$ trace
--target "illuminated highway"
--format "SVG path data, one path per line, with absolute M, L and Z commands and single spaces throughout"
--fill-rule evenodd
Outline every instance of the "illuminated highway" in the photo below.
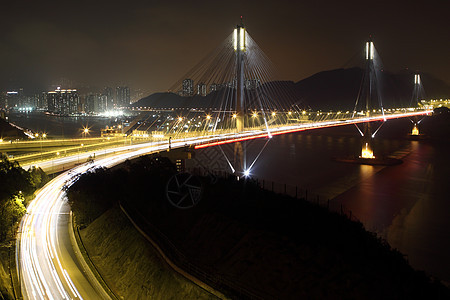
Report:
M 25 299 L 99 299 L 101 294 L 89 281 L 76 259 L 69 235 L 69 213 L 70 209 L 64 198 L 63 186 L 74 176 L 94 167 L 110 167 L 131 158 L 157 151 L 167 150 L 170 145 L 167 141 L 155 142 L 123 146 L 112 149 L 102 150 L 102 158 L 97 158 L 92 162 L 75 165 L 86 160 L 94 151 L 68 157 L 63 157 L 38 164 L 45 170 L 61 170 L 62 166 L 73 168 L 64 172 L 52 180 L 36 194 L 36 198 L 27 209 L 28 213 L 22 219 L 17 246 L 19 274 L 22 288 L 22 292 Z M 270 135 L 267 131 L 251 130 L 236 133 L 216 134 L 173 140 L 171 144 L 172 149 L 196 144 L 197 148 L 250 139 L 268 137 L 275 135 L 307 130 L 365 122 L 427 114 L 432 111 L 417 112 L 392 115 L 384 117 L 376 117 L 346 120 L 328 121 L 270 128 Z

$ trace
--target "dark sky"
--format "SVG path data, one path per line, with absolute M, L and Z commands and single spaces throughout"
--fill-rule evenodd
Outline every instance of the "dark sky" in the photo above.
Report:
M 50 84 L 60 78 L 67 78 L 81 84 L 97 86 L 125 84 L 135 89 L 139 88 L 147 93 L 167 90 L 202 58 L 222 42 L 232 31 L 242 15 L 248 32 L 277 67 L 282 78 L 297 81 L 320 71 L 343 67 L 364 45 L 365 41 L 370 34 L 387 70 L 396 71 L 406 68 L 430 73 L 450 84 L 450 25 L 449 20 L 450 0 L 398 1 L 344 1 L 329 0 L 293 1 L 280 0 L 268 1 L 180 1 L 176 0 L 158 1 L 63 1 L 11 1 L 2 7 L 0 22 L 0 89 L 8 89 L 21 86 L 27 89 L 47 89 Z

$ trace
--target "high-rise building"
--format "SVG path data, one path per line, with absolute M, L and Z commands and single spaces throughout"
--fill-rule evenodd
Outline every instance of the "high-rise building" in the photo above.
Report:
M 106 96 L 106 110 L 110 110 L 114 109 L 114 98 L 113 89 L 110 87 L 106 87 L 103 89 L 102 96 Z
M 4 93 L 3 91 L 0 95 L 0 109 L 6 109 L 7 107 L 7 99 L 5 91 Z
M 23 88 L 19 88 L 19 89 L 11 91 L 6 92 L 6 104 L 8 108 L 20 108 L 25 107 L 26 101 L 26 97 L 24 96 L 24 92 Z
M 48 111 L 53 112 L 57 114 L 70 114 L 79 112 L 79 107 L 80 101 L 78 93 L 76 89 L 62 89 L 58 88 L 54 91 L 47 92 L 47 107 Z
M 215 83 L 211 83 L 213 84 L 210 84 L 210 93 L 215 91 L 219 90 L 219 85 Z
M 197 86 L 197 95 L 204 96 L 206 96 L 207 92 L 206 84 L 202 83 L 198 83 Z
M 18 106 L 19 100 L 19 92 L 17 91 L 8 91 L 7 93 L 6 91 L 5 105 L 7 108 L 11 108 L 17 106 Z
M 39 109 L 48 110 L 47 95 L 47 93 L 45 92 L 43 92 L 38 95 L 38 103 L 37 108 Z
M 245 85 L 246 89 L 251 90 L 255 90 L 260 84 L 260 80 L 258 79 L 248 79 L 245 81 Z
M 195 95 L 194 94 L 194 81 L 191 79 L 184 79 L 182 83 L 182 95 L 186 97 Z
M 107 109 L 107 96 L 102 94 L 97 94 L 91 93 L 86 96 L 85 101 L 85 111 L 89 113 L 101 113 L 106 111 Z
M 116 89 L 115 108 L 119 108 L 126 107 L 130 104 L 130 91 L 129 87 L 123 86 L 118 86 L 120 87 L 116 87 Z

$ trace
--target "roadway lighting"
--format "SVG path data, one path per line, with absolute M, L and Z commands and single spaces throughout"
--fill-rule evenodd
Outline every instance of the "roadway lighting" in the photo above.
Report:
M 290 111 L 289 110 L 288 115 L 292 115 L 292 112 Z
M 178 121 L 180 122 L 184 119 L 182 117 L 178 117 Z
M 79 145 L 82 147 L 85 145 L 83 144 Z
M 247 177 L 250 175 L 250 170 L 246 169 L 248 170 L 244 170 L 244 176 Z
M 207 120 L 210 120 L 211 118 L 210 114 L 209 116 L 208 114 L 206 117 Z
M 56 155 L 59 156 L 60 154 L 60 152 L 57 152 Z
M 252 117 L 256 118 L 257 117 L 257 113 L 255 112 L 253 112 Z
M 38 133 L 35 133 L 35 134 L 36 139 L 39 135 Z
M 302 111 L 302 114 L 305 115 L 306 113 L 306 111 Z
M 277 114 L 274 112 L 271 113 L 272 117 L 273 117 Z
M 121 129 L 122 127 L 122 125 L 118 125 L 118 129 Z
M 0 143 L 4 142 L 3 141 L 3 139 L 0 139 Z
M 83 132 L 86 134 L 90 133 L 89 132 L 89 129 L 88 128 L 84 128 Z
M 236 119 L 237 118 L 237 114 L 236 113 L 232 115 L 232 118 Z
M 44 138 L 46 138 L 47 134 L 46 136 L 46 133 L 43 133 L 42 136 Z

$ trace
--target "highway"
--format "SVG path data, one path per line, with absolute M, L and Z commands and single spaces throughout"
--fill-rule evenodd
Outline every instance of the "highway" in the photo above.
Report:
M 77 175 L 95 167 L 110 167 L 118 164 L 126 160 L 150 153 L 169 149 L 168 141 L 155 142 L 123 146 L 112 149 L 102 150 L 102 156 L 96 155 L 94 162 L 78 164 L 94 153 L 88 152 L 79 157 L 76 155 L 43 162 L 38 165 L 45 170 L 59 170 L 63 167 L 71 169 L 62 173 L 53 179 L 37 193 L 36 197 L 27 208 L 27 213 L 23 218 L 20 225 L 17 246 L 17 262 L 22 291 L 24 299 L 102 299 L 101 292 L 97 291 L 86 276 L 84 271 L 77 260 L 69 236 L 69 208 L 62 189 L 64 185 Z M 333 126 L 341 126 L 356 123 L 381 120 L 379 116 L 370 118 L 362 118 L 357 121 L 345 120 L 271 128 L 271 134 L 260 130 L 250 130 L 239 133 L 231 133 L 202 136 L 172 140 L 171 148 L 179 148 L 188 145 L 215 145 L 224 142 L 230 142 L 255 138 L 269 137 L 273 135 Z M 390 117 L 406 117 L 418 115 L 419 113 L 415 112 Z M 419 114 L 429 114 L 431 111 L 425 111 Z M 28 169 L 31 164 L 23 167 Z

